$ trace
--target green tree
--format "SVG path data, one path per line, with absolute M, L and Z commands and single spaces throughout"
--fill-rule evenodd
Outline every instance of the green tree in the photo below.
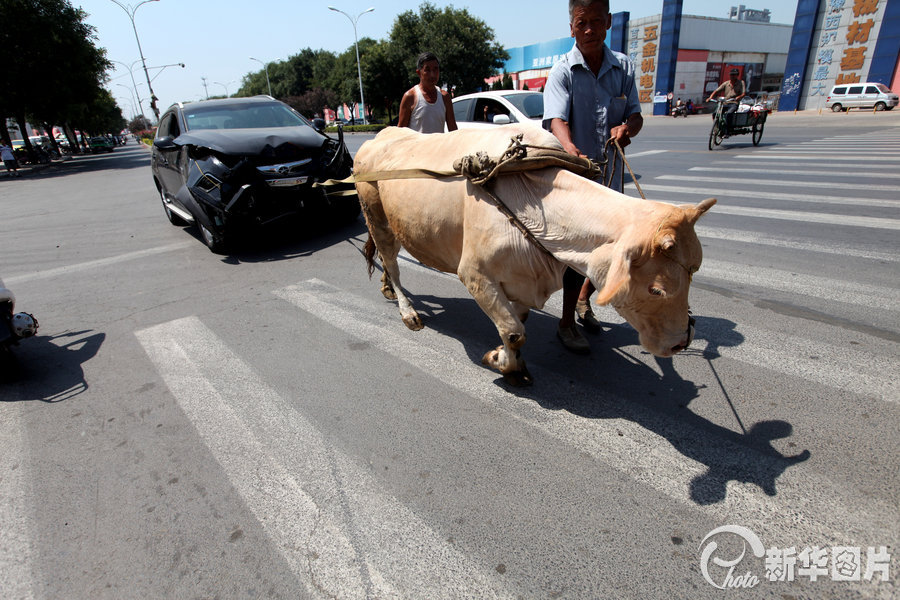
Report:
M 93 107 L 103 112 L 107 108 L 101 92 L 110 64 L 103 49 L 97 47 L 95 29 L 84 21 L 87 15 L 82 9 L 73 7 L 68 0 L 0 0 L 0 62 L 3 66 L 3 74 L 0 78 L 0 115 L 14 117 L 23 128 L 26 118 L 35 123 L 60 124 L 88 117 L 85 111 Z M 31 150 L 26 136 L 26 146 Z
M 433 51 L 441 61 L 441 80 L 456 94 L 469 93 L 485 87 L 484 79 L 495 74 L 509 57 L 508 53 L 495 41 L 493 29 L 464 9 L 455 9 L 451 6 L 439 9 L 429 1 L 420 5 L 418 14 L 409 10 L 397 16 L 391 31 L 390 38 L 391 44 L 396 44 L 396 50 L 404 59 L 409 87 L 416 84 L 415 63 L 420 52 Z

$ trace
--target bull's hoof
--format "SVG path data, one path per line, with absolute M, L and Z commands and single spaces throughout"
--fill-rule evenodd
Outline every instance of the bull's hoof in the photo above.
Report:
M 381 292 L 386 299 L 391 300 L 396 300 L 397 298 L 396 294 L 392 287 L 388 286 L 384 286 L 381 288 Z
M 402 318 L 403 323 L 412 331 L 416 331 L 420 330 L 424 328 L 424 324 L 418 314 L 414 312 L 410 315 L 403 315 Z
M 515 371 L 503 374 L 504 381 L 509 385 L 516 387 L 525 387 L 533 385 L 533 379 L 529 371 L 524 367 L 519 371 Z

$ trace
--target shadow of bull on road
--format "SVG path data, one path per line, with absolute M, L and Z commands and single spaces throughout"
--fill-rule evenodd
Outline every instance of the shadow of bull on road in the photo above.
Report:
M 753 483 L 769 496 L 777 495 L 776 481 L 787 468 L 811 458 L 808 449 L 794 456 L 786 456 L 772 446 L 772 441 L 791 436 L 794 427 L 784 420 L 767 420 L 754 423 L 741 431 L 735 431 L 696 414 L 687 407 L 706 386 L 698 386 L 680 375 L 676 367 L 678 359 L 655 359 L 661 374 L 629 353 L 638 343 L 636 331 L 627 324 L 608 325 L 600 336 L 590 336 L 592 354 L 585 356 L 573 355 L 561 347 L 555 335 L 559 316 L 533 310 L 526 324 L 528 340 L 522 351 L 536 382 L 532 388 L 509 388 L 499 376 L 494 383 L 516 396 L 532 400 L 548 410 L 564 410 L 586 419 L 623 419 L 633 422 L 665 439 L 682 455 L 705 466 L 706 472 L 694 478 L 689 485 L 689 498 L 698 505 L 709 505 L 724 501 L 729 481 Z M 412 295 L 412 299 L 426 326 L 462 342 L 471 361 L 480 366 L 483 353 L 499 344 L 495 327 L 472 299 L 464 298 L 441 298 L 425 295 Z M 706 339 L 706 349 L 687 351 L 708 360 L 711 368 L 721 346 L 737 346 L 745 341 L 730 320 L 698 316 L 696 348 Z M 713 368 L 721 390 L 730 404 L 727 381 L 722 382 Z M 404 328 L 397 335 L 415 335 Z

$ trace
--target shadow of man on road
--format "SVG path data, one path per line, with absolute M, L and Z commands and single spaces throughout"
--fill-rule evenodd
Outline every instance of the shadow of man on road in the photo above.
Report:
M 70 399 L 86 391 L 89 387 L 84 375 L 82 365 L 96 355 L 105 340 L 105 333 L 86 331 L 64 332 L 54 336 L 37 335 L 24 341 L 16 348 L 12 364 L 8 366 L 8 376 L 2 384 L 2 401 L 30 401 L 37 400 L 54 403 Z

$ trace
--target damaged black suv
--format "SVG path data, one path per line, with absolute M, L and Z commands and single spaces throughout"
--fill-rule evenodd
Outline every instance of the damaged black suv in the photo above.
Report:
M 315 219 L 330 216 L 345 220 L 356 219 L 360 209 L 353 183 L 339 183 L 352 173 L 352 160 L 340 129 L 336 140 L 323 133 L 324 123 L 316 118 L 312 123 L 286 104 L 266 95 L 247 98 L 233 98 L 174 105 L 162 115 L 153 145 L 151 163 L 153 177 L 169 221 L 176 225 L 197 224 L 203 240 L 213 252 L 224 253 L 231 239 L 247 226 L 265 225 L 293 215 L 308 214 Z

